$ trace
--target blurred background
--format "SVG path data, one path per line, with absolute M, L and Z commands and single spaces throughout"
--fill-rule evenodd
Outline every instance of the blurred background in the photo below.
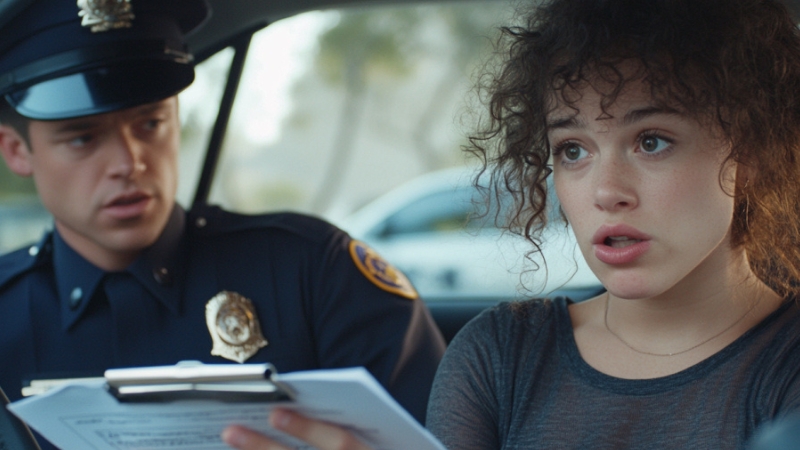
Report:
M 506 298 L 544 294 L 556 289 L 595 291 L 598 283 L 579 255 L 570 232 L 563 224 L 548 231 L 547 270 L 532 271 L 542 260 L 527 261 L 523 256 L 530 246 L 518 237 L 502 233 L 489 221 L 470 222 L 478 199 L 470 184 L 476 164 L 461 149 L 478 119 L 480 108 L 473 87 L 486 66 L 490 67 L 499 24 L 510 24 L 515 14 L 510 2 L 490 2 L 312 11 L 273 23 L 254 35 L 208 201 L 238 212 L 299 211 L 324 217 L 369 243 L 408 275 L 423 295 L 430 298 Z M 198 65 L 196 82 L 180 95 L 183 140 L 178 199 L 183 206 L 191 205 L 211 130 L 215 121 L 233 51 L 227 48 Z M 3 165 L 0 177 L 0 253 L 37 240 L 53 221 L 37 201 L 31 181 L 12 176 Z

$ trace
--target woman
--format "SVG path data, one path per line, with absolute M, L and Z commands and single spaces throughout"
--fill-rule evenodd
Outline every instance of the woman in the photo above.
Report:
M 795 297 L 800 281 L 800 34 L 784 7 L 774 0 L 554 0 L 534 8 L 523 27 L 505 29 L 506 58 L 491 86 L 489 126 L 472 138 L 472 151 L 482 158 L 496 187 L 510 190 L 517 203 L 509 228 L 522 231 L 535 245 L 546 220 L 547 178 L 551 173 L 565 220 L 571 224 L 583 255 L 608 292 L 578 304 L 564 298 L 499 305 L 470 322 L 452 342 L 437 373 L 428 413 L 428 427 L 449 449 L 537 448 L 742 448 L 758 426 L 800 408 L 800 311 Z M 320 448 L 335 448 L 346 432 L 292 415 L 289 421 L 306 439 L 319 429 L 330 434 L 316 442 Z
M 580 304 L 561 299 L 499 306 L 469 324 L 452 344 L 438 372 L 429 409 L 428 427 L 450 448 L 741 448 L 758 425 L 800 407 L 800 331 L 797 302 L 800 184 L 800 37 L 786 10 L 778 2 L 755 0 L 554 0 L 535 10 L 523 28 L 507 29 L 508 57 L 492 87 L 490 127 L 473 139 L 473 150 L 492 166 L 497 186 L 508 186 L 518 201 L 513 223 L 534 239 L 544 220 L 546 181 L 550 162 L 562 212 L 575 231 L 581 252 L 608 292 Z

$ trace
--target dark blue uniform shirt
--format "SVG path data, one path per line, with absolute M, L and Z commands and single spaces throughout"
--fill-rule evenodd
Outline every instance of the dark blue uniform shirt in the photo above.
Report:
M 0 358 L 3 363 L 0 384 L 12 401 L 20 398 L 24 380 L 72 376 L 100 376 L 106 368 L 173 364 L 182 360 L 197 360 L 209 363 L 230 363 L 227 359 L 211 355 L 212 339 L 206 324 L 205 308 L 207 301 L 222 291 L 234 292 L 252 300 L 267 345 L 256 352 L 247 362 L 272 362 L 281 373 L 308 369 L 365 366 L 408 411 L 422 422 L 433 377 L 445 345 L 423 302 L 386 291 L 361 272 L 348 249 L 351 241 L 347 234 L 322 220 L 291 213 L 245 216 L 212 207 L 187 213 L 177 206 L 160 238 L 123 272 L 106 273 L 84 259 L 68 246 L 56 232 L 48 233 L 39 244 L 0 257 Z

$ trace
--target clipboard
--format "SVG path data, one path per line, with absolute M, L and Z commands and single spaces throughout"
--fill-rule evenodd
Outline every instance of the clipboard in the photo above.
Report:
M 362 367 L 313 370 L 283 373 L 265 372 L 269 365 L 224 365 L 222 369 L 235 371 L 217 378 L 216 367 L 202 366 L 200 377 L 189 375 L 184 363 L 177 374 L 168 372 L 176 366 L 157 367 L 145 373 L 125 372 L 108 373 L 112 383 L 122 386 L 152 386 L 180 384 L 186 381 L 205 383 L 227 383 L 230 375 L 239 380 L 230 383 L 255 384 L 268 379 L 280 387 L 286 387 L 293 400 L 286 402 L 239 402 L 212 400 L 192 400 L 170 401 L 175 395 L 136 398 L 132 401 L 120 401 L 112 395 L 108 381 L 104 378 L 62 384 L 42 394 L 22 399 L 8 406 L 11 411 L 46 439 L 63 450 L 118 450 L 122 448 L 152 448 L 229 450 L 219 437 L 223 429 L 232 424 L 243 425 L 261 433 L 292 449 L 306 449 L 306 444 L 271 427 L 268 420 L 269 414 L 277 407 L 293 409 L 311 418 L 338 424 L 352 431 L 368 446 L 389 450 L 445 450 L 444 446 L 399 405 L 371 374 Z M 121 375 L 124 381 L 118 384 L 115 375 Z M 241 373 L 254 368 L 259 369 L 252 373 Z M 204 391 L 192 395 L 207 395 Z M 259 380 L 247 380 L 252 376 Z
M 272 364 L 204 364 L 198 361 L 184 361 L 172 366 L 162 366 L 106 370 L 104 375 L 108 390 L 119 402 L 167 402 L 181 400 L 212 400 L 226 402 L 290 402 L 294 400 L 294 394 L 288 386 L 274 379 L 278 372 Z

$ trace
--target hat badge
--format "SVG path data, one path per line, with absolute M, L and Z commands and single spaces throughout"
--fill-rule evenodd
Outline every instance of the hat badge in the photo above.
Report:
M 132 21 L 135 17 L 132 10 L 131 0 L 77 0 L 77 5 L 80 9 L 79 15 L 82 19 L 81 26 L 90 28 L 93 33 L 109 31 L 113 29 L 128 28 L 132 26 Z
M 206 323 L 213 342 L 211 354 L 242 363 L 255 354 L 261 348 L 269 344 L 263 336 L 253 303 L 251 300 L 234 292 L 222 291 L 209 300 L 206 305 Z

